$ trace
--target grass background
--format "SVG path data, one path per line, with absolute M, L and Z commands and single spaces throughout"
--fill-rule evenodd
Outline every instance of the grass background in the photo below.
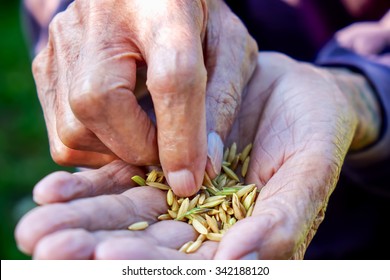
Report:
M 31 195 L 33 187 L 39 180 L 49 173 L 63 168 L 55 164 L 50 157 L 47 136 L 42 111 L 37 96 L 31 72 L 31 60 L 29 56 L 28 46 L 23 33 L 20 14 L 20 1 L 1 1 L 0 6 L 0 136 L 0 211 L 2 219 L 0 225 L 0 259 L 28 259 L 29 257 L 23 254 L 17 249 L 13 235 L 16 224 L 20 217 L 35 205 L 32 200 Z

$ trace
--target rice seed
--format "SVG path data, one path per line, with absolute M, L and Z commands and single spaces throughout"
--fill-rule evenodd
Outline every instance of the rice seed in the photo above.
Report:
M 160 189 L 161 190 L 169 190 L 170 188 L 169 186 L 164 184 L 152 181 L 146 181 L 146 185 L 156 188 Z
M 189 241 L 187 242 L 181 246 L 179 250 L 180 252 L 184 252 L 185 253 L 190 246 L 195 242 L 193 241 Z
M 206 228 L 208 225 L 206 220 L 202 216 L 197 214 L 193 214 L 192 216 L 191 214 L 192 220 L 192 221 L 196 220 L 200 223 Z
M 224 201 L 223 197 L 222 199 L 216 200 L 206 203 L 203 204 L 198 207 L 202 208 L 212 208 L 219 205 L 220 204 L 224 202 Z
M 253 211 L 254 207 L 254 203 L 252 203 L 252 204 L 249 208 L 247 212 L 245 217 L 249 217 L 252 216 Z
M 207 208 L 202 208 L 196 207 L 192 209 L 187 211 L 185 215 L 185 216 L 189 216 L 195 214 L 201 214 L 206 213 L 212 210 L 213 209 Z
M 167 214 L 163 214 L 159 216 L 158 215 L 158 220 L 161 220 L 159 221 L 164 220 L 171 220 L 172 218 L 169 214 L 165 213 Z
M 229 206 L 226 212 L 228 215 L 233 215 L 234 213 L 234 209 L 233 208 Z
M 207 237 L 205 236 L 207 235 L 201 234 L 197 237 L 196 241 L 197 240 L 198 242 L 198 240 L 202 242 L 206 240 Z
M 205 172 L 203 180 L 203 185 L 207 187 L 211 187 L 213 186 L 212 181 L 208 175 L 207 172 Z
M 235 194 L 233 194 L 232 207 L 233 207 L 234 215 L 237 220 L 241 220 L 241 219 L 245 218 L 246 212 L 246 210 L 239 200 L 238 196 Z
M 219 216 L 221 221 L 224 223 L 228 222 L 227 221 L 226 217 L 226 213 L 224 209 L 223 209 L 221 205 L 219 207 L 219 211 L 218 216 Z
M 224 162 L 228 162 L 228 158 L 230 150 L 229 152 L 229 148 L 226 148 L 224 152 L 223 159 Z
M 237 167 L 240 159 L 240 155 L 242 154 L 237 154 L 239 155 L 236 155 L 232 162 L 231 166 L 229 168 L 233 170 L 236 170 Z
M 241 174 L 243 178 L 244 176 L 244 179 L 247 173 L 250 159 L 250 156 L 247 156 L 243 163 L 241 170 Z
M 179 207 L 179 202 L 178 204 L 177 197 L 175 196 L 173 196 L 173 200 L 171 208 L 171 210 L 176 211 L 178 211 Z
M 200 247 L 202 243 L 202 241 L 198 240 L 196 241 L 189 246 L 186 251 L 186 253 L 192 253 L 198 250 L 199 246 Z
M 236 174 L 235 174 L 233 170 L 232 171 L 229 167 L 223 166 L 222 167 L 223 169 L 227 176 L 228 176 L 232 179 L 237 181 L 241 181 L 240 180 Z
M 252 205 L 255 200 L 257 192 L 257 190 L 255 187 L 247 196 L 244 200 L 243 203 L 242 203 L 246 210 L 248 210 L 251 205 Z
M 236 218 L 232 217 L 231 219 L 230 217 L 229 223 L 230 225 L 234 225 L 236 222 L 237 221 Z
M 170 215 L 172 219 L 176 219 L 177 217 L 177 212 L 176 212 L 172 210 L 168 210 L 168 214 Z
M 198 203 L 198 205 L 202 205 L 204 202 L 206 198 L 206 197 L 205 193 L 202 193 L 199 198 Z
M 203 234 L 207 234 L 208 232 L 207 228 L 200 222 L 196 219 L 193 219 L 192 224 L 192 225 L 198 233 Z
M 219 231 L 218 225 L 217 222 L 214 217 L 210 217 L 210 216 L 206 214 L 205 217 L 206 217 L 206 221 L 210 228 L 214 233 L 218 233 Z
M 235 184 L 236 186 L 238 182 L 236 180 L 230 179 L 226 185 L 225 184 L 224 188 L 230 188 L 235 186 Z
M 227 160 L 228 162 L 232 163 L 233 160 L 236 155 L 237 147 L 237 146 L 236 142 L 233 142 L 230 148 Z
M 222 189 L 227 183 L 228 179 L 226 175 L 225 177 L 222 178 L 218 184 L 218 189 Z
M 142 230 L 146 229 L 149 225 L 147 221 L 139 221 L 141 222 L 137 222 L 132 224 L 128 226 L 128 229 L 134 231 Z
M 155 182 L 157 178 L 158 174 L 157 170 L 152 170 L 151 172 L 147 174 L 146 182 Z
M 207 197 L 209 198 L 205 199 L 204 204 L 214 201 L 222 199 L 224 199 L 227 197 L 224 195 L 220 195 L 222 196 L 215 196 Z
M 177 214 L 177 218 L 175 219 L 179 220 L 182 220 L 184 217 L 188 210 L 189 204 L 189 198 L 187 198 L 182 201 L 184 202 L 182 202 Z
M 242 151 L 240 157 L 241 162 L 244 162 L 246 158 L 247 158 L 251 151 L 253 145 L 251 144 L 253 143 L 249 143 Z
M 211 186 L 213 187 L 207 187 L 207 189 L 206 189 L 208 193 L 209 193 L 214 196 L 215 196 L 218 191 L 219 193 L 219 189 L 215 188 L 217 187 Z
M 207 239 L 214 241 L 219 241 L 217 242 L 221 241 L 221 240 L 223 236 L 223 234 L 219 233 L 212 233 L 210 232 L 206 235 Z
M 211 210 L 207 212 L 207 215 L 214 216 L 218 214 L 219 212 L 219 210 L 215 209 L 211 209 Z
M 200 194 L 198 194 L 193 198 L 192 198 L 189 204 L 188 211 L 196 207 L 197 204 L 199 200 L 200 196 Z
M 227 166 L 229 167 L 231 164 L 231 163 L 227 161 L 223 161 L 222 164 L 222 165 Z
M 237 197 L 240 198 L 244 196 L 246 194 L 252 191 L 256 186 L 255 184 L 248 184 L 250 185 L 246 185 L 241 188 L 241 189 L 236 192 Z
M 136 175 L 130 178 L 132 179 L 132 180 L 140 186 L 145 186 L 145 179 L 140 176 Z
M 223 210 L 226 211 L 228 210 L 229 205 L 227 201 L 224 201 L 221 206 L 222 206 Z
M 217 186 L 220 185 L 221 181 L 224 181 L 222 180 L 227 179 L 227 175 L 222 173 L 222 174 L 219 175 L 216 180 Z
M 173 192 L 170 188 L 167 193 L 167 204 L 170 206 L 172 206 L 174 198 L 173 196 L 174 196 Z

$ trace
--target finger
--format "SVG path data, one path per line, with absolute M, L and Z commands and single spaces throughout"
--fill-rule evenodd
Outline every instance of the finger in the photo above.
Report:
M 179 259 L 183 260 L 188 259 L 211 259 L 217 246 L 217 242 L 208 241 L 202 244 L 201 248 L 197 251 L 195 253 L 187 254 L 174 249 L 152 244 L 144 239 L 138 238 L 124 238 L 120 239 L 112 239 L 98 245 L 94 256 L 98 259 L 131 259 L 135 260 L 150 259 L 169 259 L 167 260 Z
M 223 1 L 210 1 L 207 39 L 206 66 L 208 75 L 206 99 L 207 125 L 207 129 L 209 133 L 209 138 L 214 133 L 224 141 L 229 133 L 239 110 L 241 103 L 241 97 L 247 84 L 255 69 L 257 61 L 258 48 L 256 43 L 240 20 L 234 15 Z M 213 143 L 218 142 L 222 144 L 221 140 L 209 141 L 207 169 L 208 174 L 213 177 L 220 173 L 222 161 L 223 146 L 216 147 Z M 220 21 L 223 15 L 224 20 Z
M 39 100 L 42 105 L 46 125 L 48 133 L 51 155 L 54 161 L 60 165 L 81 166 L 88 166 L 92 167 L 101 166 L 114 160 L 116 157 L 112 155 L 93 152 L 78 151 L 65 146 L 60 139 L 57 133 L 56 107 L 57 97 L 56 92 L 58 76 L 58 71 L 55 65 L 55 53 L 51 41 L 48 46 L 34 59 L 32 68 L 37 88 Z
M 361 34 L 354 39 L 352 49 L 359 54 L 363 55 L 378 54 L 390 43 L 390 31 L 385 29 L 379 29 L 372 32 L 365 34 Z
M 123 17 L 100 8 L 99 4 L 93 1 L 76 3 L 72 12 L 80 14 L 80 19 L 85 26 L 84 35 L 80 48 L 80 54 L 73 69 L 73 74 L 70 79 L 70 87 L 69 102 L 72 111 L 80 122 L 95 134 L 106 147 L 120 158 L 129 163 L 137 165 L 148 165 L 158 163 L 157 140 L 156 129 L 147 115 L 138 104 L 134 94 L 136 79 L 136 63 L 141 60 L 141 56 L 135 45 L 128 39 L 135 37 L 128 22 Z M 84 10 L 89 10 L 93 16 L 87 17 L 82 17 Z M 100 22 L 111 22 L 102 29 Z
M 201 36 L 204 25 L 204 12 L 200 1 L 193 1 L 189 4 L 184 4 L 179 1 L 156 1 L 155 5 L 146 8 L 140 12 L 154 15 L 151 25 L 159 28 L 159 32 L 149 32 L 150 37 L 142 39 L 145 46 L 145 55 L 148 66 L 147 85 L 153 100 L 156 116 L 158 131 L 158 143 L 160 160 L 168 181 L 174 192 L 179 196 L 189 196 L 195 193 L 201 185 L 205 169 L 207 148 L 205 102 L 206 74 L 203 56 Z M 173 16 L 166 19 L 166 14 Z
M 39 241 L 33 255 L 34 259 L 90 259 L 94 257 L 95 248 L 100 244 L 110 240 L 137 239 L 143 239 L 154 246 L 164 247 L 177 250 L 182 245 L 187 242 L 196 238 L 196 234 L 192 227 L 185 223 L 174 221 L 161 221 L 150 226 L 146 229 L 142 231 L 135 231 L 123 230 L 90 232 L 83 229 L 65 229 L 46 236 Z M 180 231 L 180 235 L 176 234 Z M 110 253 L 115 254 L 114 251 Z
M 95 259 L 110 260 L 127 260 L 131 259 L 135 260 L 158 259 L 182 259 L 180 260 L 189 259 L 198 259 L 193 255 L 188 255 L 182 252 L 172 249 L 164 247 L 154 245 L 147 241 L 143 239 L 139 238 L 123 238 L 119 239 L 112 239 L 102 243 L 97 246 L 95 254 Z
M 45 236 L 56 231 L 69 228 L 83 228 L 93 231 L 103 229 L 124 229 L 134 222 L 143 221 L 154 222 L 157 216 L 167 211 L 165 195 L 162 191 L 148 187 L 138 187 L 130 189 L 121 195 L 107 195 L 89 198 L 80 199 L 64 204 L 59 203 L 55 204 L 45 205 L 34 209 L 22 218 L 15 230 L 15 236 L 18 244 L 22 251 L 31 254 L 35 246 L 40 239 Z
M 69 104 L 69 91 L 70 83 L 69 79 L 74 73 L 75 62 L 77 61 L 81 47 L 80 43 L 82 40 L 82 25 L 80 25 L 80 19 L 78 14 L 67 11 L 56 16 L 52 21 L 49 28 L 49 35 L 50 39 L 48 43 L 55 57 L 50 58 L 56 63 L 57 74 L 55 79 L 56 89 L 52 94 L 55 94 L 55 100 L 56 104 L 55 108 L 56 118 L 56 129 L 58 136 L 63 144 L 69 148 L 77 150 L 99 152 L 99 153 L 112 154 L 102 142 L 74 116 Z M 71 5 L 70 10 L 74 9 L 74 5 Z
M 308 166 L 302 174 L 294 174 L 293 170 L 297 165 L 297 161 L 291 161 L 285 165 L 269 180 L 260 193 L 252 216 L 236 223 L 224 236 L 216 254 L 216 259 L 239 259 L 248 257 L 262 259 L 290 259 L 302 244 L 307 247 L 323 219 L 323 215 L 329 195 L 334 187 L 335 178 L 325 178 L 312 168 Z M 241 246 L 236 246 L 232 243 L 239 244 Z
M 131 178 L 131 176 L 145 174 L 141 169 L 130 165 L 122 161 L 116 160 L 96 170 L 91 170 L 83 171 L 71 174 L 63 171 L 54 172 L 43 179 L 34 187 L 33 193 L 34 201 L 39 204 L 45 204 L 59 202 L 64 202 L 79 198 L 96 196 L 104 194 L 115 194 L 120 193 L 136 185 Z

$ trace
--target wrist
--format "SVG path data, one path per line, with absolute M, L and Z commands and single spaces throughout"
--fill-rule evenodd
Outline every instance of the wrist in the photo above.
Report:
M 381 111 L 379 103 L 374 90 L 363 75 L 352 71 L 346 68 L 328 68 L 336 83 L 346 97 L 349 103 L 352 107 L 357 120 L 357 125 L 353 139 L 349 150 L 355 151 L 363 149 L 375 143 L 379 138 L 381 126 Z

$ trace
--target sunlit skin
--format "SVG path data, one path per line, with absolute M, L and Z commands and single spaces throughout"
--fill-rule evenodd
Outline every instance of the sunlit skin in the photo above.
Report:
M 238 221 L 225 235 L 220 243 L 208 241 L 195 253 L 187 254 L 176 251 L 182 244 L 197 237 L 191 225 L 176 221 L 157 221 L 156 217 L 167 210 L 165 192 L 147 187 L 129 187 L 132 175 L 144 172 L 121 161 L 115 161 L 97 170 L 84 171 L 74 174 L 59 172 L 51 174 L 38 183 L 34 190 L 34 199 L 42 205 L 31 211 L 19 222 L 15 233 L 17 242 L 21 250 L 37 259 L 235 259 L 245 258 L 278 259 L 303 258 L 306 249 L 324 217 L 328 200 L 336 185 L 345 156 L 349 150 L 358 150 L 372 143 L 377 139 L 381 120 L 377 102 L 371 89 L 363 77 L 345 70 L 327 69 L 297 62 L 283 55 L 275 53 L 260 53 L 257 62 L 257 68 L 243 95 L 239 113 L 226 140 L 227 145 L 236 140 L 239 150 L 252 141 L 253 148 L 246 182 L 255 183 L 261 189 L 252 217 Z M 126 229 L 128 225 L 144 219 L 152 224 L 143 232 L 131 232 Z
M 193 195 L 199 188 L 206 168 L 212 177 L 219 173 L 222 146 L 240 106 L 241 94 L 256 66 L 257 45 L 242 23 L 230 10 L 222 0 L 207 1 L 161 0 L 76 0 L 63 12 L 55 16 L 49 25 L 49 38 L 40 38 L 37 50 L 38 54 L 33 63 L 33 72 L 48 131 L 51 153 L 54 160 L 61 165 L 99 167 L 118 159 L 137 166 L 155 164 L 161 164 L 174 191 L 179 195 Z M 154 103 L 156 125 L 138 103 L 136 98 L 147 86 Z M 38 18 L 49 18 L 46 13 L 38 13 L 35 8 L 32 13 Z M 25 0 L 27 7 L 34 7 L 37 0 Z M 218 148 L 208 150 L 210 142 Z

